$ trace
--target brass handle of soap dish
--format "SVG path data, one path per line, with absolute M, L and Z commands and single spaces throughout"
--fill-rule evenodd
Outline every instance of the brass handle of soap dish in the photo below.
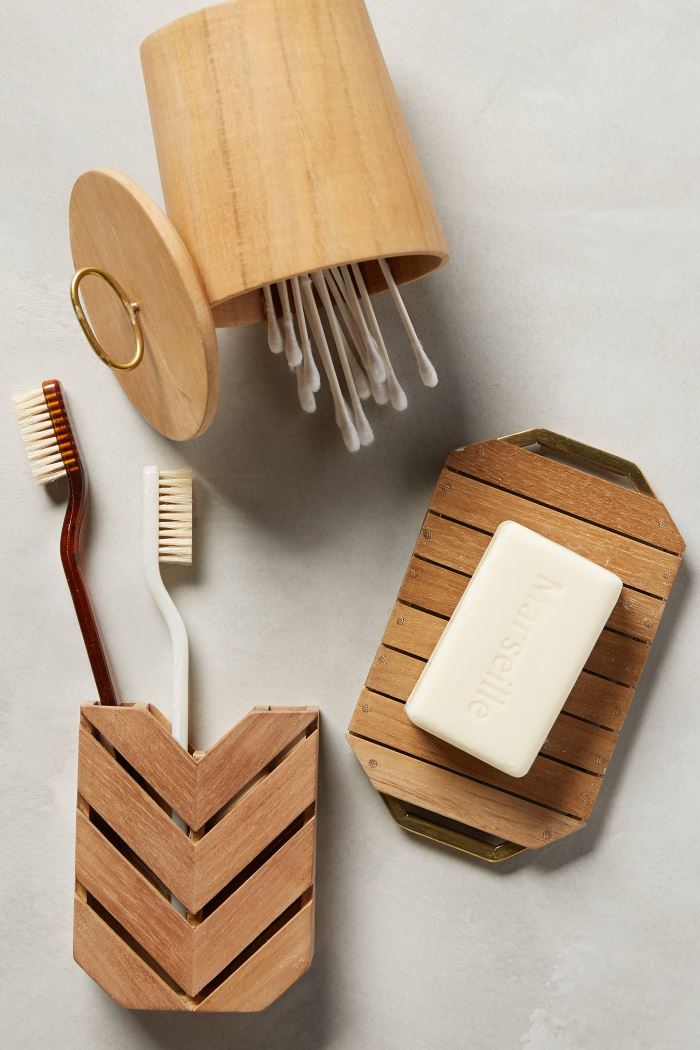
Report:
M 471 835 L 467 829 L 460 829 L 446 826 L 435 820 L 413 813 L 404 801 L 388 794 L 380 793 L 381 797 L 394 820 L 405 830 L 419 836 L 442 844 L 478 859 L 493 863 L 502 862 L 524 851 L 527 847 L 508 841 L 503 841 L 493 844 Z
M 554 451 L 573 460 L 597 467 L 607 472 L 627 478 L 637 492 L 657 498 L 654 490 L 639 466 L 624 458 L 543 428 L 532 429 L 504 436 L 501 440 L 523 447 L 536 444 Z
M 90 345 L 99 358 L 112 369 L 120 371 L 132 371 L 141 363 L 144 352 L 144 338 L 139 316 L 141 304 L 130 300 L 121 286 L 109 272 L 97 267 L 84 267 L 76 271 L 71 281 L 70 294 L 72 306 L 79 323 Z M 82 307 L 79 290 L 82 280 L 90 274 L 99 277 L 109 285 L 118 297 L 127 314 L 134 334 L 135 344 L 135 352 L 131 359 L 124 363 L 117 362 L 109 356 L 96 335 Z

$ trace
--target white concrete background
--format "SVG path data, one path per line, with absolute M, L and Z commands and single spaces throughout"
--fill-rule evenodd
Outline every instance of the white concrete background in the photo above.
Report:
M 700 66 L 700 9 L 684 0 L 370 0 L 370 9 L 453 250 L 450 267 L 406 292 L 411 311 L 443 378 L 435 392 L 416 383 L 396 317 L 385 302 L 380 311 L 412 403 L 404 416 L 375 412 L 377 444 L 353 458 L 343 452 L 326 403 L 316 419 L 303 418 L 280 361 L 266 353 L 262 329 L 221 335 L 222 397 L 216 421 L 203 440 L 171 446 L 143 424 L 77 331 L 66 291 L 71 272 L 66 215 L 71 184 L 83 169 L 107 164 L 127 171 L 157 196 L 158 180 L 138 59 L 138 43 L 147 33 L 196 5 L 185 0 L 25 2 L 3 5 L 1 188 L 4 496 L 0 504 L 4 565 L 2 596 L 2 1045 L 13 1048 L 221 1048 L 503 1050 L 686 1048 L 700 1041 L 698 1002 L 698 643 L 692 597 L 698 542 L 698 344 L 700 329 Z M 594 817 L 583 833 L 496 871 L 414 840 L 394 827 L 344 742 L 345 728 L 395 595 L 440 463 L 451 446 L 539 424 L 621 453 L 643 464 L 688 540 L 689 552 Z M 323 709 L 317 952 L 312 971 L 264 1015 L 193 1017 L 130 1014 L 113 1005 L 70 960 L 77 708 L 94 693 L 59 564 L 57 543 L 64 502 L 31 482 L 8 399 L 55 374 L 63 380 L 91 474 L 93 499 L 86 554 L 89 577 L 123 696 L 168 705 L 168 653 L 164 629 L 152 607 L 139 568 L 140 469 L 146 462 L 192 467 L 197 475 L 196 568 L 173 583 L 193 639 L 193 740 L 206 747 L 253 703 L 314 703 Z

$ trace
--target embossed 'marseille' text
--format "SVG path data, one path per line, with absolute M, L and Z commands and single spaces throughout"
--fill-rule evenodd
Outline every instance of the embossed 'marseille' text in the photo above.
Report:
M 490 660 L 468 705 L 469 714 L 479 719 L 486 718 L 495 708 L 507 705 L 515 693 L 515 673 L 528 644 L 536 624 L 553 609 L 564 587 L 548 577 L 538 572 L 526 596 L 509 623 L 496 653 Z

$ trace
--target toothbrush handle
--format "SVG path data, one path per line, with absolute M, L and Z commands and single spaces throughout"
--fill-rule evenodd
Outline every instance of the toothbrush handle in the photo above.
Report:
M 68 470 L 69 490 L 69 499 L 61 535 L 61 560 L 97 688 L 100 704 L 117 705 L 118 701 L 101 639 L 79 563 L 79 551 L 80 537 L 86 506 L 86 479 L 79 462 L 73 468 Z

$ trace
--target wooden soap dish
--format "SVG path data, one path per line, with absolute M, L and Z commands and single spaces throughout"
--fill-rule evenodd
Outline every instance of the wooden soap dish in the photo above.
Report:
M 622 728 L 679 566 L 684 542 L 664 505 L 657 499 L 640 469 L 627 461 L 541 429 L 452 450 L 444 464 L 385 633 L 353 715 L 347 739 L 364 770 L 401 827 L 489 861 L 500 861 L 526 849 L 538 848 L 579 830 L 588 820 Z M 623 592 L 531 771 L 524 778 L 511 778 L 413 726 L 403 707 L 498 524 L 510 518 L 610 569 L 623 579 Z M 603 471 L 627 476 L 635 491 L 526 449 L 536 444 Z
M 83 706 L 79 743 L 74 940 L 74 960 L 119 1004 L 132 1009 L 231 1012 L 261 1010 L 274 1001 L 309 968 L 313 952 L 318 732 L 318 711 L 313 708 L 254 708 L 210 750 L 189 755 L 171 738 L 169 724 L 154 706 Z M 176 811 L 190 828 L 189 837 L 173 822 L 171 812 Z M 171 892 L 188 909 L 185 917 L 170 903 Z

